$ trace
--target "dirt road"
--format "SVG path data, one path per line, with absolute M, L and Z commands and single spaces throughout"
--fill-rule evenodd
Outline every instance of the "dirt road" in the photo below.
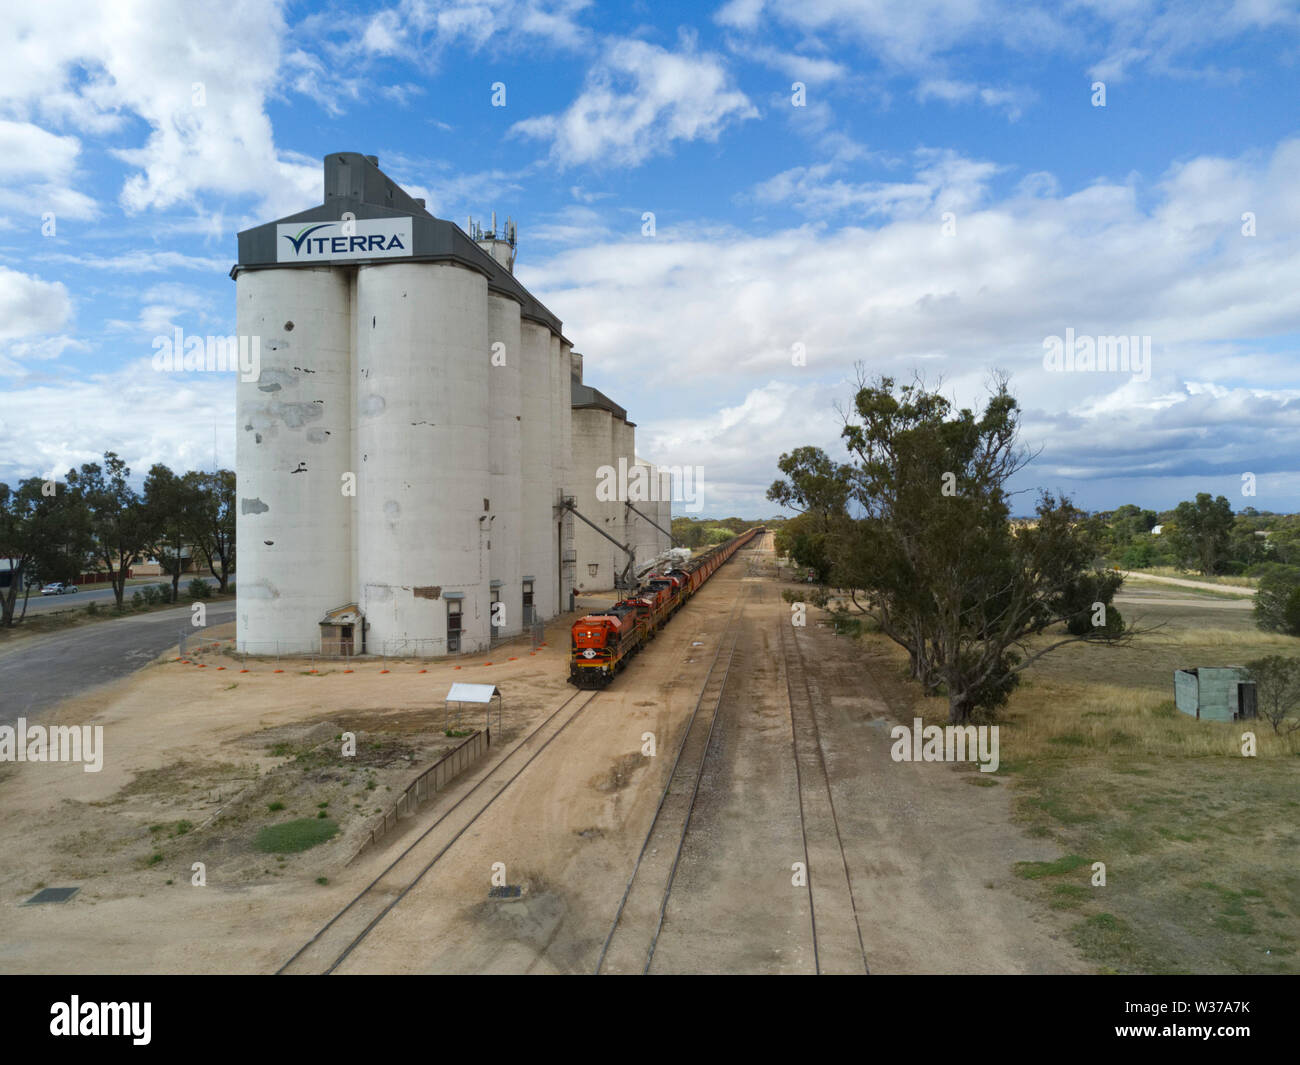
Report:
M 1192 589 L 1253 598 L 1256 593 L 1255 589 L 1211 582 L 1164 576 L 1135 571 L 1121 571 L 1125 580 L 1147 581 L 1177 586 Z

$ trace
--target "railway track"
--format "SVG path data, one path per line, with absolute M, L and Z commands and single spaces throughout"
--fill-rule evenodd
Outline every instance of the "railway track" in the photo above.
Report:
M 278 969 L 276 974 L 333 973 L 529 766 L 601 695 L 599 691 L 581 690 L 573 693 L 540 724 L 513 747 Z M 686 731 L 676 753 L 673 768 L 597 965 L 597 971 L 620 971 L 610 965 L 624 947 L 616 934 L 621 930 L 634 943 L 633 920 L 645 935 L 645 958 L 638 971 L 649 971 L 695 802 L 726 681 L 739 636 L 741 615 L 750 589 L 744 587 L 734 603 Z M 661 855 L 656 842 L 666 833 L 668 842 Z M 662 892 L 656 894 L 647 885 L 663 883 Z M 753 574 L 752 558 L 746 558 L 746 573 Z
M 779 623 L 790 712 L 801 829 L 805 856 L 815 971 L 819 974 L 866 974 L 870 973 L 852 882 L 835 807 L 816 712 L 817 702 L 794 627 L 785 618 Z
M 570 724 L 598 698 L 599 692 L 579 691 L 572 694 L 529 734 L 520 740 L 465 793 L 276 971 L 277 975 L 310 973 L 331 974 L 439 861 L 453 845 Z M 577 708 L 564 717 L 564 711 L 577 701 Z M 522 764 L 516 764 L 520 754 L 528 754 Z
M 708 755 L 713 733 L 740 631 L 748 587 L 744 585 L 738 595 L 718 643 L 709 670 L 675 756 L 669 777 L 595 966 L 595 974 L 650 972 Z

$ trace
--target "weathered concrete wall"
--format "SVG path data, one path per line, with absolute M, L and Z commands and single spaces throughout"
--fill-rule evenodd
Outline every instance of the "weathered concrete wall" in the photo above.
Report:
M 261 368 L 258 380 L 237 382 L 237 519 L 238 567 L 237 640 L 240 647 L 256 655 L 314 650 L 319 636 L 318 623 L 326 611 L 351 601 L 351 499 L 341 494 L 341 473 L 351 469 L 350 349 L 352 288 L 346 272 L 318 269 L 248 271 L 239 275 L 236 288 L 238 334 L 258 338 Z

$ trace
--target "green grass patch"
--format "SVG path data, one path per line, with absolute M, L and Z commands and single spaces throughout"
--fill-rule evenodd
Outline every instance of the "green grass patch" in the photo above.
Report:
M 331 819 L 306 818 L 264 827 L 258 833 L 253 846 L 261 852 L 281 854 L 302 852 L 329 840 L 337 834 L 340 826 Z
M 1089 864 L 1088 859 L 1075 854 L 1069 854 L 1050 862 L 1016 862 L 1015 869 L 1017 875 L 1027 879 L 1040 879 L 1044 877 L 1065 875 Z

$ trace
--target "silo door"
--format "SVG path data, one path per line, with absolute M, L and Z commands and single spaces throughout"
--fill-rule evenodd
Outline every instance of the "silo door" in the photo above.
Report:
M 1257 691 L 1255 682 L 1244 682 L 1238 684 L 1238 711 L 1237 718 L 1242 719 L 1253 719 L 1257 717 Z

